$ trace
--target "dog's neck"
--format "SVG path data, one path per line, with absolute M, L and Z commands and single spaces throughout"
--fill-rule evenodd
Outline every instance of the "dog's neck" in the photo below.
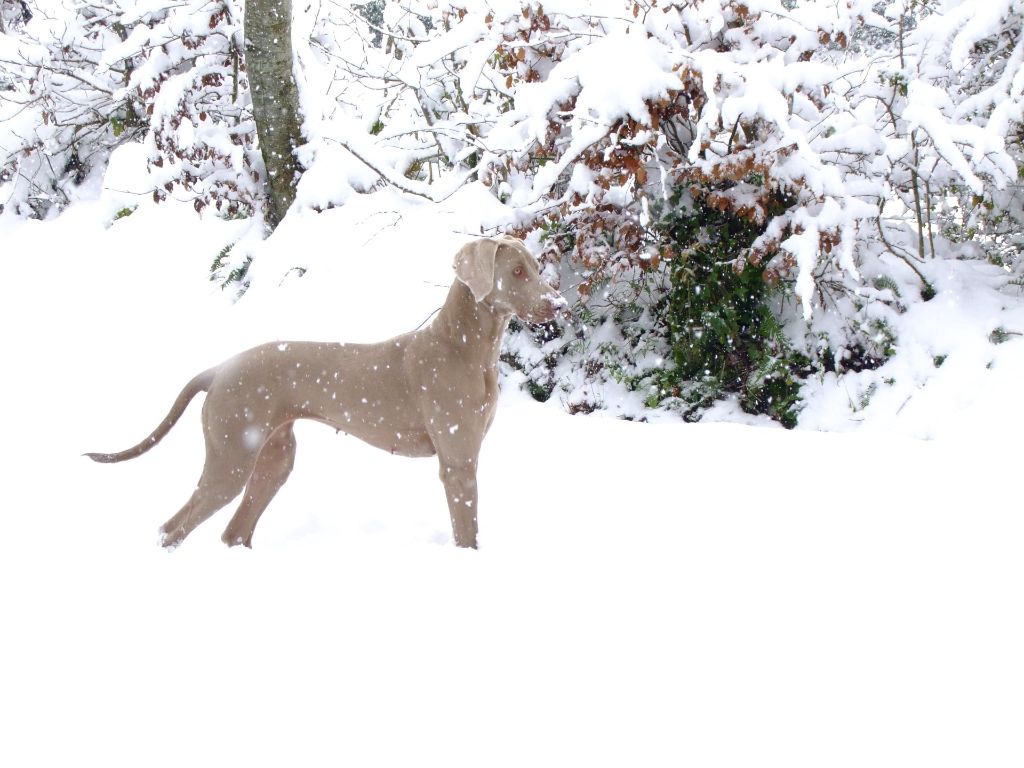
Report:
M 454 346 L 464 348 L 465 352 L 483 364 L 495 365 L 499 352 L 501 339 L 511 317 L 510 312 L 495 309 L 484 300 L 477 301 L 468 287 L 457 279 L 451 288 L 446 301 L 434 324 L 436 331 Z

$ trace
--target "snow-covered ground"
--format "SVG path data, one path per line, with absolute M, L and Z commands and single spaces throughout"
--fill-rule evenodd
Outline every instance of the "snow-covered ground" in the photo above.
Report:
M 507 390 L 481 459 L 481 550 L 455 549 L 434 461 L 395 458 L 316 425 L 300 425 L 298 467 L 263 519 L 252 551 L 224 549 L 218 537 L 231 512 L 224 510 L 170 554 L 157 547 L 156 528 L 188 498 L 203 461 L 197 400 L 165 441 L 141 459 L 114 466 L 94 465 L 79 454 L 125 448 L 149 433 L 190 375 L 247 345 L 274 338 L 378 339 L 416 326 L 438 306 L 450 279 L 450 258 L 463 236 L 453 211 L 473 202 L 453 197 L 447 208 L 403 206 L 380 192 L 319 216 L 292 216 L 258 251 L 252 290 L 236 305 L 206 279 L 209 264 L 246 224 L 198 218 L 188 207 L 147 205 L 107 227 L 122 201 L 108 194 L 49 223 L 0 221 L 0 320 L 4 339 L 0 397 L 4 426 L 0 550 L 0 765 L 9 766 L 606 766 L 1019 766 L 1024 763 L 1024 535 L 1019 478 L 1020 392 L 1024 342 L 1015 338 L 982 354 L 974 336 L 950 353 L 935 387 L 922 381 L 918 400 L 863 414 L 864 429 L 842 433 L 721 423 L 629 423 L 602 416 L 576 417 Z M 847 430 L 857 422 L 824 385 L 811 404 L 815 428 Z

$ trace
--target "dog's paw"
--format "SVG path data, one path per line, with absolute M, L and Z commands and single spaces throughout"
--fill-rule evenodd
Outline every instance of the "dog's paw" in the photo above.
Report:
M 161 547 L 168 551 L 173 551 L 181 544 L 181 537 L 172 537 L 168 531 L 162 528 L 158 531 L 158 542 Z
M 221 541 L 229 547 L 233 548 L 238 546 L 242 546 L 249 549 L 252 549 L 251 537 L 246 537 L 240 534 L 237 534 L 230 531 L 225 531 L 221 537 Z

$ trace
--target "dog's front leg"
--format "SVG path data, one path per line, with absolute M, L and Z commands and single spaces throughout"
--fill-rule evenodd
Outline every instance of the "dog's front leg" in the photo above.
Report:
M 468 461 L 453 461 L 439 453 L 440 463 L 440 478 L 445 488 L 455 543 L 460 547 L 476 548 L 478 528 L 477 511 L 477 491 L 476 462 L 475 458 Z
M 445 489 L 455 543 L 460 547 L 477 548 L 478 514 L 477 471 L 479 454 L 486 427 L 487 393 L 483 375 L 475 376 L 462 369 L 449 365 L 446 370 L 455 371 L 458 386 L 441 386 L 433 369 L 412 381 L 425 381 L 419 388 L 422 394 L 420 405 L 424 426 L 439 461 L 439 477 Z
M 477 472 L 479 451 L 482 443 L 482 431 L 473 419 L 464 411 L 462 423 L 452 423 L 449 418 L 450 411 L 438 408 L 437 415 L 429 424 L 429 434 L 439 460 L 440 479 L 445 489 L 455 543 L 460 547 L 477 548 L 478 515 Z

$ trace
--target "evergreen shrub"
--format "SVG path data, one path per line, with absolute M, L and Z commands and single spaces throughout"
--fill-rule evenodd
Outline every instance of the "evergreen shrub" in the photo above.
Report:
M 811 372 L 811 359 L 790 345 L 777 316 L 788 285 L 751 248 L 765 228 L 756 218 L 710 204 L 695 188 L 679 185 L 666 201 L 651 202 L 641 237 L 646 252 L 625 258 L 604 258 L 599 269 L 586 270 L 572 221 L 549 221 L 540 229 L 547 261 L 561 261 L 561 271 L 572 270 L 579 280 L 579 300 L 573 308 L 573 327 L 564 329 L 559 339 L 551 327 L 510 329 L 519 340 L 508 343 L 502 361 L 527 375 L 527 388 L 536 399 L 547 400 L 558 386 L 571 395 L 566 405 L 571 412 L 587 412 L 608 406 L 605 402 L 571 399 L 582 383 L 611 381 L 641 395 L 645 407 L 675 410 L 688 420 L 698 420 L 705 410 L 724 398 L 734 398 L 745 412 L 769 416 L 788 428 L 795 426 L 800 407 L 800 380 Z M 614 230 L 604 230 L 609 254 L 622 250 Z M 772 205 L 782 209 L 789 203 L 783 194 L 772 193 Z M 617 273 L 608 263 L 621 265 Z M 532 338 L 524 345 L 522 333 Z
M 680 397 L 693 408 L 704 408 L 725 394 L 737 394 L 741 406 L 747 413 L 767 415 L 788 427 L 795 427 L 799 405 L 799 376 L 807 367 L 807 358 L 791 349 L 773 310 L 773 301 L 784 288 L 751 254 L 751 248 L 764 226 L 731 210 L 720 210 L 678 187 L 666 204 L 651 207 L 655 218 L 652 228 L 658 251 L 668 257 L 663 262 L 669 278 L 669 288 L 661 303 L 672 364 L 663 368 L 658 395 Z M 780 196 L 773 202 L 782 208 L 786 201 Z

